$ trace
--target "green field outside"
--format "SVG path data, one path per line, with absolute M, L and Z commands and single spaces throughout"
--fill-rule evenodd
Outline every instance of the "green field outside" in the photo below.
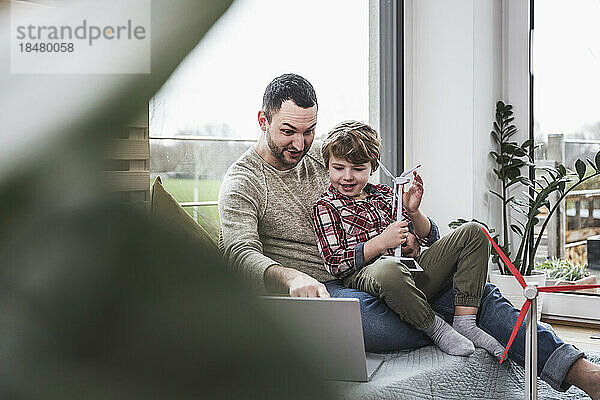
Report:
M 165 189 L 174 197 L 177 202 L 190 202 L 194 201 L 194 189 L 197 185 L 198 191 L 198 197 L 196 201 L 217 201 L 221 183 L 221 180 L 200 180 L 196 182 L 192 179 L 161 178 Z M 200 207 L 184 207 L 190 216 L 195 217 L 196 221 L 211 234 L 214 238 L 218 238 L 219 226 L 220 224 L 218 214 L 217 206 L 204 206 Z
M 199 180 L 196 182 L 192 179 L 186 179 L 164 178 L 161 177 L 165 189 L 179 202 L 190 202 L 194 201 L 194 189 L 197 185 L 198 191 L 198 197 L 197 201 L 215 201 L 217 200 L 221 182 L 220 180 Z

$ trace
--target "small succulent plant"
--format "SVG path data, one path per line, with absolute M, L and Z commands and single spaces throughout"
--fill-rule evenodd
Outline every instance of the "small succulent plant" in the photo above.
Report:
M 586 265 L 582 265 L 574 264 L 567 260 L 554 258 L 536 264 L 534 269 L 546 272 L 547 279 L 554 279 L 568 281 L 575 281 L 590 275 Z

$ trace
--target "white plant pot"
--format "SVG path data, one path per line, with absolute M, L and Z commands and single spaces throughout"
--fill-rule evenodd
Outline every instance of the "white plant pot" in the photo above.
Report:
M 510 275 L 501 275 L 499 271 L 491 271 L 489 277 L 489 282 L 497 286 L 505 298 L 507 298 L 515 308 L 521 309 L 526 299 L 523 295 L 523 290 L 514 276 Z M 532 275 L 524 276 L 524 278 L 527 284 L 538 286 L 545 286 L 546 280 L 546 276 L 544 272 L 538 271 L 532 271 Z M 544 294 L 539 292 L 538 297 L 537 317 L 540 321 L 543 306 Z

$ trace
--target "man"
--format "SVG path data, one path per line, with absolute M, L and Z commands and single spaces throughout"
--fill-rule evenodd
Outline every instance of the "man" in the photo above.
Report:
M 397 317 L 381 300 L 361 291 L 345 288 L 339 281 L 333 280 L 324 268 L 317 247 L 311 220 L 311 207 L 328 185 L 329 180 L 320 152 L 320 145 L 312 147 L 317 119 L 318 104 L 313 87 L 306 79 L 294 74 L 285 74 L 273 80 L 266 88 L 262 109 L 258 114 L 258 122 L 263 133 L 255 146 L 244 153 L 229 169 L 223 181 L 219 198 L 219 206 L 226 260 L 231 267 L 247 277 L 249 281 L 271 292 L 282 292 L 301 297 L 355 297 L 360 300 L 366 349 L 372 351 L 386 351 L 424 346 L 432 343 L 423 333 L 409 326 Z M 551 332 L 538 326 L 538 368 L 541 377 L 555 389 L 564 391 L 573 383 L 595 398 L 600 399 L 600 368 L 583 359 L 584 354 L 572 346 L 563 342 Z M 519 314 L 492 284 L 486 284 L 478 317 L 480 326 L 505 346 Z M 435 298 L 430 299 L 432 308 L 447 319 L 453 319 L 454 295 L 451 286 Z M 524 365 L 524 336 L 521 330 L 508 355 L 519 364 Z M 405 253 L 412 256 L 419 254 L 419 245 L 412 234 L 408 239 Z

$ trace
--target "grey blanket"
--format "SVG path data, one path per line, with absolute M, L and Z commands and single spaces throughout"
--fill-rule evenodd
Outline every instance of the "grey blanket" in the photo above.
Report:
M 386 360 L 368 383 L 330 382 L 339 394 L 340 399 L 359 399 L 363 400 L 374 399 L 422 399 L 426 400 L 441 399 L 523 399 L 524 375 L 523 368 L 510 361 L 500 364 L 482 349 L 476 349 L 475 353 L 469 357 L 458 357 L 445 354 L 434 345 L 414 350 L 390 353 L 386 355 Z M 565 393 L 557 392 L 544 382 L 538 379 L 539 399 L 590 399 L 582 390 L 572 387 Z M 600 364 L 600 352 L 586 352 L 587 356 L 590 361 Z

